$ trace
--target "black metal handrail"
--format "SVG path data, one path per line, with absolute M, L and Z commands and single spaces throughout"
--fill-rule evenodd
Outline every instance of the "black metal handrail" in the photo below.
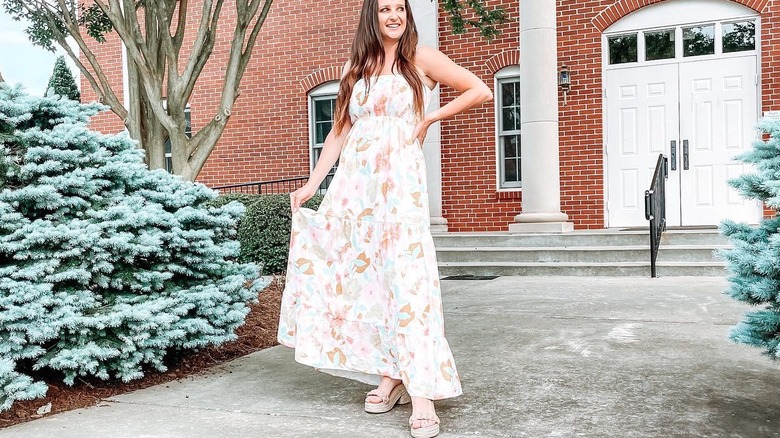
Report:
M 281 194 L 291 192 L 301 187 L 308 181 L 309 177 L 300 177 L 276 180 L 245 183 L 212 187 L 212 189 L 217 190 L 224 194 L 231 193 L 256 194 Z M 324 193 L 333 178 L 333 174 L 328 174 L 320 186 L 320 192 Z
M 659 154 L 650 188 L 649 190 L 645 191 L 645 218 L 650 221 L 651 278 L 657 278 L 656 266 L 656 262 L 662 234 L 666 227 L 666 202 L 665 198 L 666 182 L 668 175 L 668 160 L 663 154 Z

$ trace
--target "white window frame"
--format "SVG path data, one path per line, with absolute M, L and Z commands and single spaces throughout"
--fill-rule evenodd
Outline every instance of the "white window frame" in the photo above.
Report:
M 316 164 L 315 159 L 315 149 L 318 148 L 316 141 L 316 133 L 315 102 L 321 100 L 336 99 L 339 88 L 339 81 L 331 81 L 320 85 L 311 90 L 308 94 L 308 105 L 309 143 L 310 171 L 313 171 Z M 335 104 L 334 106 L 334 124 L 335 122 Z
M 502 103 L 501 84 L 509 82 L 520 82 L 520 69 L 519 65 L 512 65 L 503 68 L 494 74 L 494 104 L 495 135 L 496 179 L 497 192 L 518 192 L 522 191 L 522 180 L 518 183 L 503 184 L 503 166 L 501 136 L 501 109 Z M 521 134 L 520 130 L 515 134 Z

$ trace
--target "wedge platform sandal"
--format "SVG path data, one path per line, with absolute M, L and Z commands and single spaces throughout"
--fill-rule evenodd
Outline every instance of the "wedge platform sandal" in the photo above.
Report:
M 440 431 L 440 420 L 437 415 L 433 414 L 415 414 L 410 417 L 409 422 L 412 438 L 431 438 L 437 436 Z M 433 421 L 435 424 L 428 426 L 414 429 L 411 424 L 419 420 L 426 420 Z
M 391 390 L 390 395 L 376 389 L 369 392 L 366 397 L 373 396 L 379 397 L 382 401 L 379 403 L 372 403 L 366 400 L 365 403 L 365 411 L 369 413 L 384 413 L 390 411 L 396 404 L 403 405 L 411 402 L 411 398 L 407 392 L 405 387 L 403 384 L 399 384 Z

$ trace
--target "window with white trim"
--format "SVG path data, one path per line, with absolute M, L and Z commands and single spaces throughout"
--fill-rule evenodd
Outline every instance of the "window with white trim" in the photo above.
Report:
M 309 113 L 310 127 L 310 169 L 313 170 L 317 163 L 321 155 L 325 140 L 333 127 L 335 119 L 336 105 L 336 98 L 338 93 L 339 85 L 338 81 L 332 81 L 319 86 L 309 92 L 309 105 L 310 109 Z M 320 186 L 320 192 L 327 189 L 338 165 L 337 161 Z
M 704 56 L 719 56 L 733 54 L 738 57 L 741 52 L 756 51 L 757 18 L 746 17 L 719 21 L 711 21 L 695 24 L 663 27 L 615 34 L 605 33 L 608 67 L 626 63 L 640 64 L 658 61 L 693 59 Z
M 495 74 L 495 100 L 497 143 L 497 153 L 498 185 L 499 189 L 522 188 L 521 162 L 520 85 L 519 66 L 508 66 Z

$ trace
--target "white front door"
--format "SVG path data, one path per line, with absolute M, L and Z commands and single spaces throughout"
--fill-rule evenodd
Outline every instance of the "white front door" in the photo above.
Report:
M 609 227 L 646 225 L 644 201 L 644 191 L 649 188 L 659 154 L 670 155 L 672 141 L 677 141 L 679 132 L 678 64 L 668 64 L 624 69 L 608 70 L 606 75 L 607 125 L 607 174 Z M 679 180 L 670 179 L 667 183 L 667 222 L 679 223 L 679 197 L 668 194 L 680 192 Z
M 674 226 L 716 225 L 726 218 L 755 224 L 760 220 L 761 209 L 757 202 L 744 200 L 726 182 L 744 172 L 744 165 L 733 161 L 734 156 L 748 148 L 755 137 L 753 127 L 757 120 L 756 56 L 745 56 L 608 70 L 606 76 L 607 89 L 606 100 L 608 219 L 610 227 L 637 226 L 648 225 L 644 215 L 644 191 L 649 189 L 657 156 L 662 153 L 671 159 L 666 192 L 667 225 Z
M 756 56 L 741 57 L 680 64 L 680 139 L 682 146 L 678 168 L 681 186 L 687 188 L 680 193 L 681 220 L 683 225 L 714 225 L 726 218 L 742 222 L 759 223 L 761 210 L 757 202 L 742 198 L 736 191 L 729 187 L 727 181 L 744 173 L 745 165 L 734 160 L 735 156 L 746 151 L 756 137 L 754 127 L 757 121 Z

